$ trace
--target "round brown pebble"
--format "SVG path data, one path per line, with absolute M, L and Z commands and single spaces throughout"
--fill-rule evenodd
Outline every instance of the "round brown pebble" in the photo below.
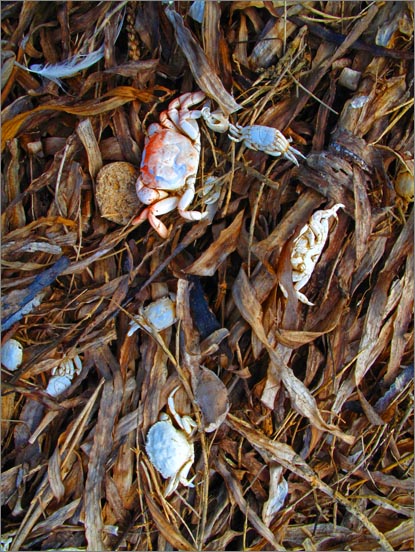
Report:
M 135 183 L 140 172 L 138 168 L 127 162 L 114 162 L 103 167 L 99 172 L 96 179 L 96 199 L 100 210 L 101 216 L 120 225 L 126 225 L 138 211 L 141 204 L 137 196 L 135 188 Z

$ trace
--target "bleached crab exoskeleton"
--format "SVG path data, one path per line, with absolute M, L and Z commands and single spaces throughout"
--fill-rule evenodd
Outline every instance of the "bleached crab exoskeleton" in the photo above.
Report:
M 52 397 L 57 397 L 65 391 L 71 386 L 72 380 L 69 376 L 63 375 L 55 375 L 50 378 L 47 386 L 45 391 Z
M 160 420 L 151 427 L 147 435 L 146 446 L 146 451 L 151 462 L 156 469 L 164 478 L 169 480 L 164 495 L 167 497 L 175 491 L 179 483 L 188 487 L 194 487 L 192 481 L 187 478 L 190 469 L 194 461 L 194 446 L 191 439 L 196 423 L 190 416 L 180 416 L 176 411 L 174 404 L 174 394 L 178 391 L 178 387 L 173 390 L 168 399 L 168 405 L 175 421 L 179 425 L 180 429 L 175 428 L 171 419 L 167 414 L 163 413 L 160 416 Z
M 169 233 L 166 226 L 157 218 L 177 208 L 183 218 L 190 221 L 201 221 L 206 215 L 198 211 L 187 210 L 195 197 L 195 184 L 200 158 L 200 133 L 198 124 L 196 120 L 201 117 L 201 111 L 188 108 L 202 101 L 205 97 L 204 92 L 198 92 L 184 94 L 170 102 L 168 109 L 160 114 L 160 123 L 154 123 L 149 126 L 140 168 L 140 174 L 136 183 L 136 189 L 139 200 L 148 206 L 140 215 L 133 220 L 133 224 L 138 224 L 147 219 L 161 237 L 166 238 Z
M 290 145 L 291 139 L 287 140 L 281 132 L 274 128 L 262 125 L 252 125 L 244 127 L 238 124 L 234 125 L 230 123 L 229 128 L 229 138 L 236 142 L 243 142 L 246 147 L 255 151 L 260 151 L 276 157 L 282 156 L 289 160 L 297 166 L 299 165 L 296 156 L 305 159 L 304 155 Z
M 1 348 L 1 364 L 10 371 L 14 371 L 18 369 L 22 363 L 23 359 L 23 347 L 19 341 L 15 339 L 9 339 L 8 341 L 4 342 Z
M 337 221 L 337 212 L 340 208 L 344 209 L 344 205 L 339 203 L 329 209 L 316 211 L 311 217 L 309 221 L 301 230 L 297 238 L 295 238 L 291 255 L 292 277 L 296 294 L 298 298 L 301 302 L 310 306 L 314 306 L 300 290 L 307 284 L 321 255 L 329 233 L 329 221 L 333 216 Z M 287 291 L 279 284 L 285 296 Z
M 61 361 L 59 365 L 55 366 L 51 371 L 52 376 L 65 376 L 71 379 L 76 375 L 80 375 L 82 371 L 82 360 L 77 353 L 74 357 L 70 358 L 66 357 Z
M 135 319 L 130 321 L 128 335 L 129 336 L 133 335 L 139 328 L 143 328 L 151 333 L 153 329 L 158 332 L 162 331 L 172 326 L 177 321 L 176 310 L 176 295 L 172 293 L 167 296 L 154 301 L 145 307 L 140 307 L 138 315 Z

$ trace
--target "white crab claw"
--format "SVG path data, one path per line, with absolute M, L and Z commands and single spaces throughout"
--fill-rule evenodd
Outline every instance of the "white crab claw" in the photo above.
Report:
M 205 121 L 207 126 L 212 130 L 219 133 L 224 133 L 228 131 L 229 127 L 229 121 L 222 112 L 218 110 L 211 112 L 209 104 L 205 104 L 202 109 L 201 112 L 202 117 Z

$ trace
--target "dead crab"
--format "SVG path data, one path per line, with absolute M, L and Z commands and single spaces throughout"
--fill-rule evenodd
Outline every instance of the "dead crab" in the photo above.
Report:
M 337 212 L 340 207 L 344 209 L 344 205 L 339 203 L 326 210 L 319 210 L 314 213 L 307 224 L 302 228 L 298 236 L 294 241 L 293 249 L 291 254 L 292 276 L 295 291 L 299 300 L 305 304 L 311 306 L 315 305 L 310 302 L 304 294 L 298 291 L 307 284 L 314 270 L 316 264 L 321 254 L 327 239 L 329 231 L 329 218 L 334 217 L 337 221 Z M 287 291 L 279 284 L 285 296 Z
M 304 155 L 290 145 L 291 139 L 287 140 L 279 130 L 271 127 L 260 125 L 252 125 L 244 127 L 238 124 L 234 125 L 230 123 L 229 128 L 229 138 L 236 142 L 243 142 L 246 147 L 255 151 L 261 151 L 269 155 L 277 157 L 282 156 L 289 160 L 293 163 L 298 166 L 297 156 L 305 159 Z
M 202 101 L 205 97 L 203 92 L 199 91 L 194 93 L 186 93 L 170 102 L 168 109 L 160 114 L 160 123 L 154 123 L 149 126 L 140 168 L 140 174 L 136 183 L 136 189 L 139 200 L 148 206 L 132 223 L 137 224 L 147 219 L 160 236 L 164 238 L 168 237 L 168 231 L 165 225 L 157 217 L 177 208 L 181 216 L 187 220 L 196 221 L 203 219 L 206 215 L 198 211 L 187 210 L 195 197 L 195 182 L 199 164 L 200 152 L 200 133 L 198 124 L 196 120 L 202 116 L 201 111 L 188 108 Z M 209 113 L 204 118 L 209 126 Z M 212 129 L 216 125 L 212 117 Z
M 146 451 L 151 462 L 156 469 L 166 479 L 170 479 L 164 493 L 167 498 L 175 490 L 180 482 L 183 486 L 193 487 L 192 482 L 187 479 L 188 473 L 194 461 L 194 446 L 190 439 L 196 426 L 196 422 L 190 416 L 185 416 L 181 417 L 176 411 L 174 404 L 174 396 L 178 389 L 177 386 L 168 397 L 168 406 L 176 422 L 181 429 L 176 429 L 173 425 L 171 418 L 165 413 L 160 414 L 160 420 L 151 427 L 147 435 L 146 446 Z
M 176 295 L 172 293 L 168 296 L 157 299 L 145 307 L 140 307 L 138 315 L 134 319 L 130 321 L 128 335 L 129 336 L 133 335 L 139 328 L 143 328 L 151 333 L 154 329 L 157 332 L 163 331 L 171 326 L 177 321 L 176 312 Z

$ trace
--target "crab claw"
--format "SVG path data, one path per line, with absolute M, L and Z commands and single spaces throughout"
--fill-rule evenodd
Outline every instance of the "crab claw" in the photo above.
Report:
M 170 232 L 165 225 L 161 220 L 157 218 L 156 214 L 164 214 L 159 212 L 157 208 L 158 208 L 163 201 L 163 200 L 159 202 L 146 208 L 141 212 L 139 216 L 132 220 L 132 225 L 138 225 L 147 220 L 157 233 L 164 239 L 168 238 Z M 173 198 L 167 198 L 169 202 Z M 164 212 L 169 212 L 170 208 L 169 210 Z
M 299 166 L 296 156 L 298 156 L 305 160 L 306 158 L 301 152 L 294 148 L 290 145 L 283 155 L 286 159 L 291 161 L 291 162 L 297 166 Z M 292 139 L 288 140 L 291 141 L 291 140 Z
M 210 108 L 210 104 L 208 101 L 203 107 L 201 111 L 202 118 L 205 120 L 207 126 L 212 130 L 216 132 L 223 133 L 227 132 L 229 128 L 229 121 L 222 112 L 218 110 L 211 112 Z

